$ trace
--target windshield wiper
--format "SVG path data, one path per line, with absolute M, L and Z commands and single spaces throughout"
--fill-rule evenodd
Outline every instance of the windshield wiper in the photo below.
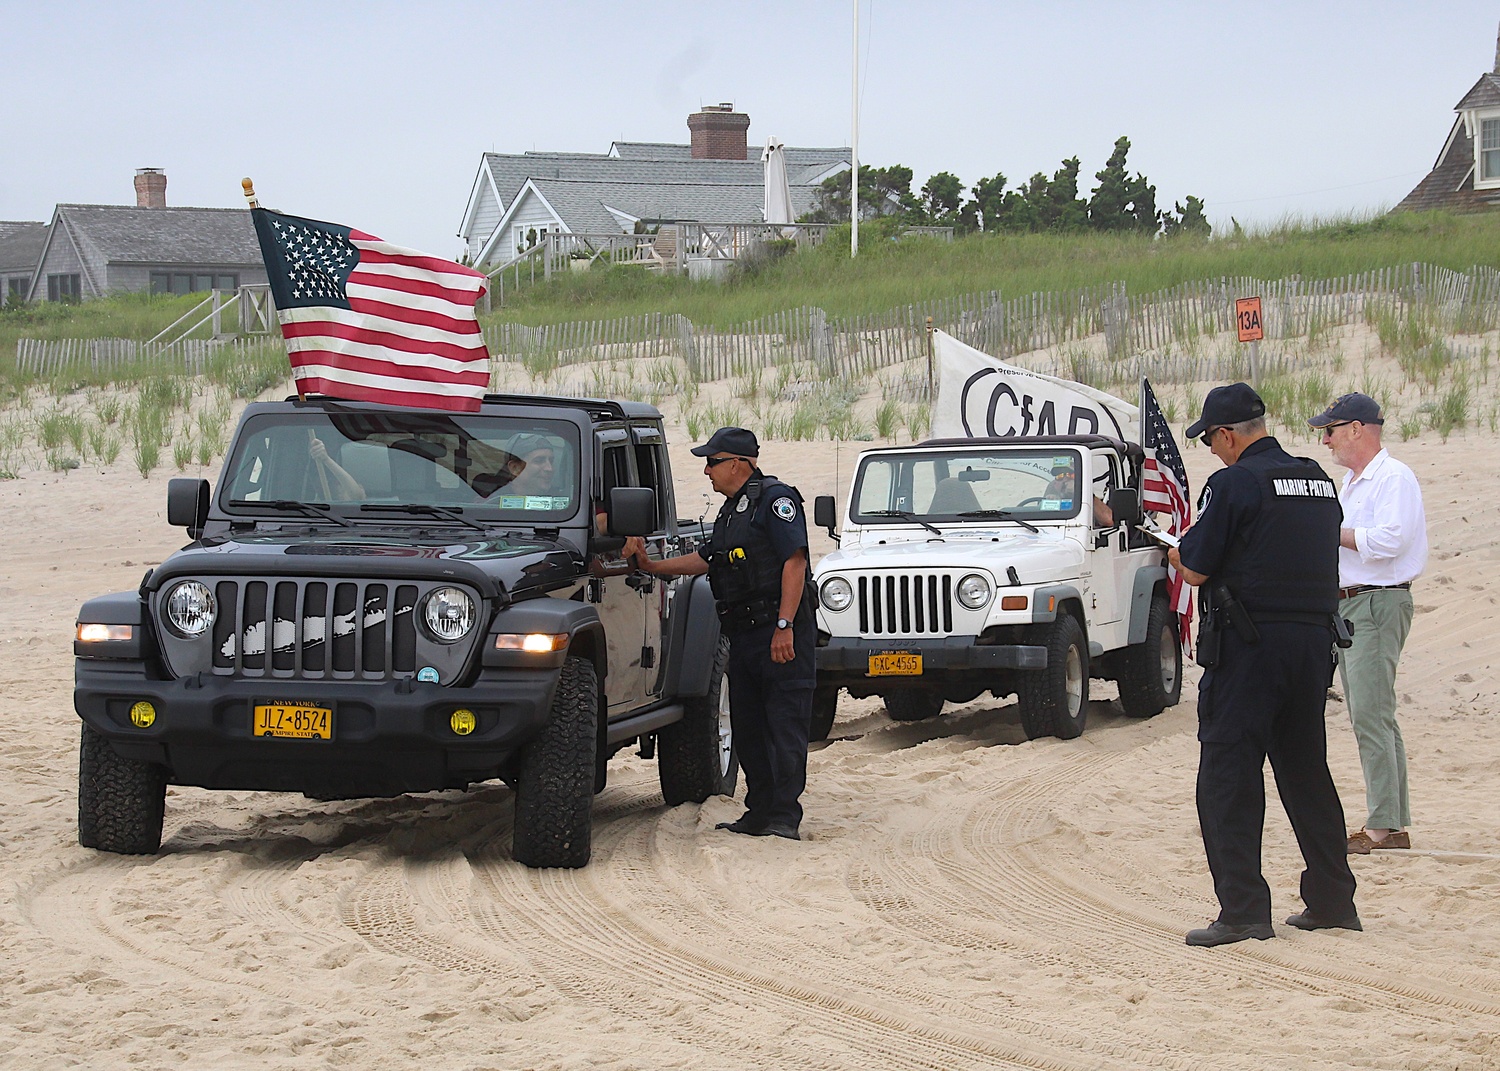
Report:
M 863 511 L 864 516 L 880 516 L 897 517 L 920 525 L 930 531 L 940 535 L 944 534 L 942 530 L 908 511 L 886 509 L 882 510 Z
M 285 499 L 269 500 L 255 500 L 242 499 L 229 501 L 231 507 L 258 507 L 281 510 L 296 510 L 331 521 L 343 526 L 353 527 L 351 521 L 333 512 L 327 504 Z
M 364 503 L 360 507 L 361 512 L 392 512 L 416 515 L 442 516 L 482 532 L 487 531 L 482 525 L 464 516 L 460 509 L 422 503 L 402 504 Z
M 1027 521 L 1014 515 L 1010 509 L 980 509 L 961 512 L 958 516 L 968 518 L 980 518 L 997 517 L 1017 523 L 1034 533 L 1039 533 L 1039 529 Z

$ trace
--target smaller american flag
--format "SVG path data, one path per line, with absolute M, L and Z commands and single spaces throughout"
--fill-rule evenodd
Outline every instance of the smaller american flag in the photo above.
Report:
M 477 412 L 489 381 L 489 358 L 475 313 L 475 305 L 486 289 L 485 275 L 470 268 L 394 245 L 352 228 L 254 208 L 252 214 L 278 315 L 299 391 L 403 406 Z
M 1142 509 L 1166 514 L 1168 518 L 1167 532 L 1179 537 L 1191 523 L 1191 505 L 1187 473 L 1174 438 L 1147 379 L 1142 377 L 1140 414 L 1144 455 Z M 1168 565 L 1169 601 L 1179 617 L 1180 636 L 1185 647 L 1189 644 L 1192 615 L 1191 591 L 1176 570 Z

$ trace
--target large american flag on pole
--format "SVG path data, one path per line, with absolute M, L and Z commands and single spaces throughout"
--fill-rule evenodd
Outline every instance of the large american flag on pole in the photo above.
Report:
M 486 289 L 486 276 L 468 267 L 394 245 L 353 228 L 252 208 L 252 215 L 299 392 L 405 406 L 476 412 L 489 382 L 489 358 L 474 309 Z
M 1142 508 L 1168 516 L 1167 533 L 1180 536 L 1191 523 L 1191 505 L 1187 473 L 1173 436 L 1147 379 L 1142 377 L 1140 415 L 1144 456 Z M 1192 615 L 1192 592 L 1180 575 L 1168 565 L 1169 601 L 1179 617 L 1179 633 L 1184 646 L 1189 644 Z

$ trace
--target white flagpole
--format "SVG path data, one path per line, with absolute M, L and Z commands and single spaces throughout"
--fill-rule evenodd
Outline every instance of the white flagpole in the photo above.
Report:
M 853 0 L 853 52 L 851 106 L 851 258 L 857 256 L 858 248 L 859 213 L 858 202 L 858 179 L 859 163 L 858 146 L 859 100 L 859 0 Z

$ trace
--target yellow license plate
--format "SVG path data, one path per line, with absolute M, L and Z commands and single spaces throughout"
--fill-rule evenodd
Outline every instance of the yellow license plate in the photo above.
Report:
M 869 655 L 868 676 L 904 675 L 921 675 L 923 671 L 922 657 L 921 653 L 899 652 L 888 652 Z
M 253 708 L 253 736 L 261 737 L 332 740 L 333 712 L 331 708 L 293 703 L 256 704 Z

